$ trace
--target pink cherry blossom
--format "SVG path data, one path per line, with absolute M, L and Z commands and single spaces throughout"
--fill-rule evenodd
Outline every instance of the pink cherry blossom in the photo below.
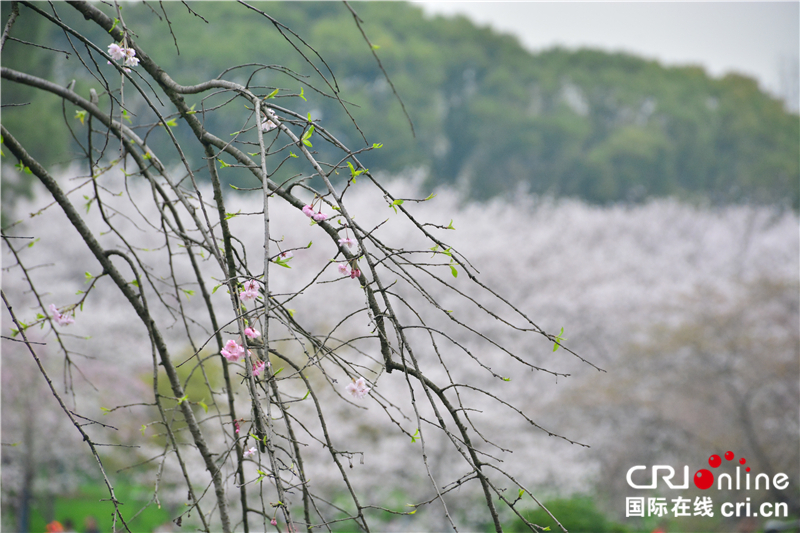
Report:
M 356 399 L 362 399 L 368 394 L 371 389 L 366 386 L 366 382 L 362 376 L 357 379 L 346 386 L 346 390 Z
M 220 352 L 228 361 L 235 362 L 244 355 L 244 347 L 239 345 L 236 341 L 231 339 L 227 341 L 225 346 Z
M 353 268 L 350 273 L 350 278 L 353 279 L 360 277 L 361 273 L 360 269 L 356 268 Z
M 309 217 L 313 217 L 314 213 L 312 205 L 308 204 L 302 208 L 303 213 L 307 216 Z
M 349 276 L 351 274 L 350 269 L 350 267 L 345 263 L 341 263 L 338 265 L 338 269 L 341 274 L 345 276 Z
M 256 299 L 258 295 L 258 292 L 256 292 L 247 290 L 240 293 L 240 299 L 244 302 L 250 301 Z
M 277 526 L 277 522 L 276 518 L 272 518 L 270 522 L 271 525 L 276 526 Z
M 234 424 L 235 432 L 237 435 L 240 431 L 240 427 L 239 422 L 238 420 L 234 420 L 233 424 Z
M 254 280 L 248 280 L 244 285 L 245 291 L 240 293 L 240 299 L 244 302 L 256 299 L 259 295 L 258 288 L 258 283 Z
M 278 127 L 272 120 L 268 119 L 267 119 L 262 122 L 261 127 L 262 132 L 267 132 L 272 130 Z
M 126 58 L 124 64 L 128 67 L 134 67 L 138 66 L 140 61 L 139 58 L 132 56 Z M 127 50 L 135 53 L 135 52 L 132 48 Z
M 353 245 L 357 243 L 356 239 L 352 238 L 342 238 L 344 239 L 339 239 L 338 241 L 340 245 L 346 246 L 351 249 Z
M 284 251 L 286 252 L 282 252 L 279 257 L 284 260 L 288 259 L 292 257 L 293 257 L 293 253 L 290 251 Z
M 261 335 L 260 332 L 249 326 L 245 328 L 244 333 L 246 337 L 253 339 L 257 338 Z
M 255 447 L 251 447 L 251 448 L 243 452 L 243 456 L 246 458 L 251 456 L 255 454 L 256 453 L 256 449 Z
M 108 46 L 108 54 L 115 60 L 120 60 L 126 57 L 126 50 L 115 43 L 113 43 Z
M 253 366 L 252 371 L 254 376 L 258 376 L 262 373 L 263 373 L 266 367 L 269 366 L 269 362 L 261 361 L 259 361 L 253 364 Z
M 319 222 L 326 220 L 329 216 L 323 213 L 319 212 L 314 214 L 312 218 L 316 221 Z
M 60 313 L 54 303 L 49 306 L 52 317 L 57 324 L 61 326 L 66 326 L 74 323 L 74 318 L 70 316 Z

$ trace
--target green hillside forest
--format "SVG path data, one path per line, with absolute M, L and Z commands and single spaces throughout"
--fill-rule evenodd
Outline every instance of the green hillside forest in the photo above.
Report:
M 385 146 L 362 156 L 370 170 L 398 174 L 409 169 L 424 169 L 429 185 L 452 184 L 479 200 L 526 190 L 538 194 L 577 197 L 593 203 L 640 201 L 652 196 L 671 196 L 714 203 L 747 202 L 783 204 L 798 209 L 800 121 L 776 99 L 760 91 L 755 80 L 734 74 L 716 80 L 697 67 L 668 67 L 627 54 L 554 49 L 533 55 L 522 48 L 515 38 L 477 27 L 464 18 L 426 18 L 418 7 L 396 2 L 351 3 L 413 121 L 415 135 L 346 5 L 336 2 L 259 3 L 260 8 L 298 33 L 323 58 L 335 76 L 334 82 L 325 64 L 296 38 L 292 39 L 320 71 L 328 77 L 370 144 L 377 141 Z M 260 63 L 291 68 L 291 77 L 277 70 L 262 70 L 250 80 L 254 85 L 275 86 L 295 94 L 303 87 L 306 101 L 295 97 L 285 103 L 304 114 L 308 112 L 354 149 L 366 143 L 338 102 L 315 91 L 314 86 L 330 92 L 312 66 L 291 47 L 272 24 L 235 2 L 191 2 L 196 15 L 180 2 L 159 5 L 123 4 L 124 16 L 138 43 L 182 85 L 217 77 L 230 66 Z M 45 163 L 66 163 L 80 155 L 64 123 L 73 118 L 57 99 L 3 82 L 3 104 L 31 102 L 29 106 L 3 108 L 3 123 Z M 76 90 L 85 94 L 96 84 L 76 57 L 8 41 L 2 57 L 3 65 L 43 76 L 64 85 L 76 78 Z M 64 33 L 23 7 L 15 32 L 25 29 L 29 41 L 72 52 Z M 212 127 L 236 131 L 240 122 L 233 114 L 217 113 L 208 117 Z M 82 20 L 72 8 L 60 3 L 55 6 L 66 24 L 82 29 Z M 224 78 L 247 82 L 255 67 L 245 67 L 224 73 Z M 4 195 L 26 191 L 26 181 L 4 183 Z M 179 122 L 175 134 L 188 140 L 191 132 Z M 109 39 L 92 28 L 90 36 L 103 43 Z M 2 2 L 2 21 L 8 18 L 9 2 Z M 188 154 L 199 162 L 201 154 Z

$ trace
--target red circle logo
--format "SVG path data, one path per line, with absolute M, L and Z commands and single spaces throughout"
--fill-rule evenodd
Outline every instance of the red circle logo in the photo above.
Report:
M 699 489 L 704 490 L 709 488 L 713 485 L 714 479 L 712 472 L 706 469 L 701 469 L 696 472 L 694 476 L 694 483 Z

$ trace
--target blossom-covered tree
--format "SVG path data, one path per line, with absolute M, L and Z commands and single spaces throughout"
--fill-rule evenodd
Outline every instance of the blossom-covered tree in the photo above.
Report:
M 13 323 L 15 340 L 37 363 L 51 393 L 94 457 L 114 506 L 113 530 L 127 530 L 138 509 L 129 510 L 118 498 L 101 447 L 129 413 L 153 413 L 158 417 L 116 445 L 116 459 L 153 475 L 155 504 L 168 475 L 181 479 L 188 499 L 172 520 L 189 521 L 203 531 L 230 531 L 273 526 L 292 531 L 330 530 L 340 524 L 367 531 L 376 514 L 410 515 L 436 505 L 451 527 L 459 525 L 448 496 L 467 486 L 479 486 L 486 522 L 499 532 L 511 511 L 524 521 L 519 502 L 537 500 L 518 471 L 505 467 L 498 455 L 508 453 L 496 435 L 481 432 L 481 411 L 489 402 L 544 434 L 556 436 L 526 414 L 515 395 L 494 391 L 526 370 L 559 378 L 568 374 L 546 369 L 540 356 L 570 352 L 561 333 L 548 332 L 485 283 L 474 265 L 447 241 L 454 220 L 423 221 L 414 216 L 414 205 L 436 199 L 399 197 L 358 159 L 362 154 L 384 147 L 363 137 L 355 120 L 347 134 L 328 130 L 323 120 L 294 107 L 313 98 L 336 100 L 347 115 L 353 107 L 323 57 L 298 34 L 256 6 L 240 2 L 244 14 L 264 18 L 264 31 L 279 31 L 306 62 L 309 76 L 272 63 L 233 65 L 214 79 L 184 86 L 161 67 L 126 24 L 121 4 L 101 5 L 76 0 L 60 6 L 15 1 L 3 33 L 3 47 L 15 34 L 17 17 L 40 17 L 61 29 L 84 72 L 85 94 L 28 72 L 2 67 L 3 84 L 18 84 L 62 100 L 68 125 L 83 155 L 66 184 L 38 162 L 6 127 L 2 127 L 4 154 L 43 185 L 60 212 L 58 224 L 70 223 L 85 247 L 77 254 L 88 285 L 71 301 L 44 298 L 55 290 L 25 262 L 26 232 L 45 235 L 49 229 L 35 222 L 6 226 L 2 236 L 27 289 L 3 300 Z M 371 452 L 349 448 L 359 418 L 381 412 L 407 441 L 399 461 L 421 465 L 429 484 L 406 508 L 383 503 L 364 491 L 350 472 L 354 458 Z M 79 408 L 83 384 L 94 386 L 81 356 L 115 350 L 118 382 L 133 378 L 123 370 L 151 360 L 151 396 L 129 402 L 121 382 L 106 425 Z M 86 320 L 90 341 L 69 335 L 91 312 L 135 317 L 110 347 Z M 65 364 L 64 390 L 54 384 L 34 327 L 55 341 Z M 377 218 L 351 210 L 348 200 L 357 189 L 382 205 L 385 216 Z M 164 445 L 153 471 L 131 447 L 151 448 L 146 432 L 155 431 Z M 503 335 L 539 337 L 543 349 L 520 353 L 505 346 Z M 223 195 L 225 172 L 247 171 L 249 184 Z M 216 131 L 215 116 L 224 113 L 239 118 L 239 131 Z M 417 240 L 412 248 L 393 243 L 389 222 Z M 260 211 L 241 211 L 241 196 L 261 195 Z M 180 144 L 173 130 L 190 129 L 194 145 Z M 472 367 L 474 379 L 462 382 L 451 370 Z M 464 321 L 464 307 L 481 311 L 482 321 Z M 168 169 L 163 154 L 176 153 L 183 166 Z M 344 407 L 350 414 L 331 423 L 331 411 Z M 304 262 L 306 279 L 288 278 Z M 63 11 L 78 12 L 81 26 L 71 23 Z M 346 146 L 343 137 L 358 139 L 359 149 Z M 361 20 L 353 10 L 354 29 L 361 30 Z M 70 377 L 76 372 L 86 379 L 77 384 Z M 197 14 L 198 28 L 210 23 Z M 189 46 L 213 46 L 198 39 Z M 305 320 L 319 312 L 325 319 Z M 310 231 L 313 241 L 299 240 Z

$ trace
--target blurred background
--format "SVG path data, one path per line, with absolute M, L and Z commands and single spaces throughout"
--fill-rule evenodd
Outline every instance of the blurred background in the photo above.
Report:
M 608 372 L 602 373 L 517 338 L 508 341 L 520 351 L 533 350 L 550 366 L 573 375 L 557 383 L 519 379 L 509 384 L 536 421 L 592 448 L 579 450 L 508 420 L 485 421 L 488 427 L 507 436 L 516 463 L 570 531 L 764 531 L 764 517 L 625 517 L 625 497 L 642 495 L 629 489 L 624 476 L 632 465 L 665 464 L 705 469 L 708 456 L 732 450 L 757 472 L 786 472 L 791 480 L 786 492 L 749 491 L 753 502 L 787 501 L 794 521 L 800 512 L 800 352 L 798 278 L 800 274 L 800 119 L 798 115 L 798 59 L 800 16 L 797 3 L 351 3 L 414 122 L 415 136 L 345 5 L 336 2 L 260 3 L 259 7 L 297 32 L 324 57 L 368 142 L 385 146 L 362 156 L 365 166 L 382 175 L 397 196 L 422 198 L 437 191 L 436 205 L 420 204 L 414 214 L 437 222 L 443 212 L 455 222 L 454 244 L 483 272 L 482 278 L 549 331 L 565 327 L 566 344 Z M 43 532 L 47 522 L 69 518 L 78 531 L 88 530 L 87 520 L 104 516 L 94 467 L 61 415 L 38 402 L 48 394 L 26 355 L 4 340 L 2 366 L 3 528 Z M 232 65 L 255 62 L 284 65 L 318 83 L 312 70 L 274 29 L 237 4 L 217 2 L 191 3 L 207 24 L 179 4 L 123 4 L 124 19 L 148 54 L 182 85 L 213 78 Z M 2 103 L 31 103 L 3 109 L 3 123 L 33 155 L 67 180 L 80 154 L 64 121 L 76 127 L 73 111 L 59 100 L 4 81 Z M 39 270 L 43 285 L 64 300 L 84 286 L 84 272 L 93 267 L 54 212 L 46 236 L 26 253 L 33 264 L 59 263 Z M 76 57 L 7 42 L 1 64 L 32 73 L 87 94 L 94 83 Z M 49 203 L 35 183 L 4 160 L 2 179 L 2 225 L 27 217 Z M 307 101 L 286 102 L 302 114 L 310 113 L 351 148 L 364 143 L 337 103 L 306 89 Z M 425 483 L 378 454 L 367 467 L 398 482 L 380 496 L 403 506 Z M 13 35 L 53 48 L 71 50 L 63 32 L 24 10 Z M 130 318 L 101 311 L 74 334 L 118 343 Z M 152 491 L 112 449 L 107 456 L 120 472 L 122 499 L 146 503 Z M 149 356 L 145 353 L 141 380 L 85 394 L 85 406 L 108 406 L 106 394 L 151 395 L 145 375 Z M 178 529 L 169 519 L 180 500 L 165 498 L 164 508 L 150 507 L 141 516 L 141 531 Z M 442 530 L 441 517 L 422 512 L 413 520 L 386 517 L 385 531 Z M 486 531 L 489 524 L 469 511 L 477 496 L 465 490 L 453 503 L 467 531 Z M 117 370 L 112 356 L 83 347 L 93 362 L 85 371 L 101 382 Z M 208 114 L 206 124 L 212 130 L 237 131 L 241 124 L 235 112 Z M 204 164 L 187 127 L 173 128 L 195 166 Z M 24 300 L 25 288 L 17 270 L 4 271 L 3 290 Z M 350 198 L 365 218 L 386 216 L 365 193 Z M 365 418 L 361 442 L 376 442 L 380 419 Z M 222 176 L 233 185 L 254 186 L 242 169 L 231 169 Z M 246 211 L 258 211 L 258 200 L 240 192 L 234 199 Z M 80 27 L 83 19 L 59 4 L 58 13 L 71 26 Z M 531 502 L 530 514 L 537 523 L 553 526 Z M 251 70 L 226 73 L 226 78 L 246 83 Z M 121 432 L 133 438 L 146 418 Z M 306 315 L 322 324 L 328 319 L 309 308 Z M 387 458 L 402 452 L 397 447 L 381 446 Z M 718 498 L 737 501 L 745 496 L 735 491 Z M 148 111 L 133 102 L 133 111 L 145 120 Z M 156 146 L 163 133 L 156 128 L 148 141 Z M 51 366 L 57 376 L 61 367 L 54 350 Z M 86 34 L 105 44 L 102 29 Z M 219 102 L 188 100 L 202 109 Z M 299 170 L 287 163 L 282 172 L 289 177 Z M 9 2 L 2 2 L 2 21 L 8 18 Z M 304 273 L 297 257 L 291 275 Z M 647 491 L 646 496 L 673 496 L 668 492 Z M 4 267 L 14 262 L 4 247 Z M 180 52 L 167 28 L 168 15 Z M 510 531 L 522 525 L 507 517 Z M 361 482 L 376 483 L 366 472 Z M 400 229 L 392 237 L 404 243 Z

